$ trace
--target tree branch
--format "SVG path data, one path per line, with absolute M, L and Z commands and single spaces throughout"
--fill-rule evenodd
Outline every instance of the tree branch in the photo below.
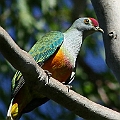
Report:
M 41 69 L 30 55 L 26 52 L 20 49 L 15 43 L 12 39 L 3 28 L 0 27 L 0 50 L 1 52 L 8 61 L 17 69 L 21 71 L 25 80 L 26 84 L 28 84 L 30 90 L 32 90 L 36 91 L 35 94 L 35 95 L 40 94 L 44 95 L 62 105 L 71 111 L 72 111 L 77 115 L 86 119 L 91 120 L 120 120 L 120 113 L 117 112 L 102 106 L 93 102 L 82 96 L 78 94 L 72 90 L 68 91 L 68 88 L 64 85 L 51 77 L 50 77 L 48 81 L 48 77 L 45 72 Z
M 107 64 L 113 72 L 118 81 L 120 82 L 120 26 L 119 22 L 120 16 L 120 1 L 118 0 L 111 0 L 107 1 L 103 0 L 91 0 L 91 1 L 93 5 L 97 16 L 100 24 L 101 28 L 103 28 L 104 32 L 103 36 L 105 49 L 106 58 L 106 62 Z

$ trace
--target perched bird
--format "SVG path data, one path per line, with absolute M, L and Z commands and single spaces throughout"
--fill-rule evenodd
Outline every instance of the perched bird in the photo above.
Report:
M 50 72 L 52 77 L 63 83 L 67 84 L 71 82 L 74 79 L 75 73 L 76 60 L 80 50 L 81 45 L 84 39 L 89 35 L 97 31 L 102 32 L 103 34 L 103 30 L 100 28 L 98 23 L 96 19 L 92 18 L 78 18 L 67 31 L 63 33 L 58 31 L 53 31 L 48 33 L 39 40 L 36 43 L 31 49 L 29 53 L 42 68 Z M 28 112 L 41 105 L 49 100 L 47 97 L 43 96 L 39 96 L 33 97 L 32 93 L 30 92 L 28 87 L 27 84 L 23 78 L 22 74 L 18 71 L 17 71 L 14 76 L 12 80 L 12 91 L 13 91 L 11 103 L 8 110 L 7 117 L 8 120 L 18 120 L 21 116 L 24 113 Z

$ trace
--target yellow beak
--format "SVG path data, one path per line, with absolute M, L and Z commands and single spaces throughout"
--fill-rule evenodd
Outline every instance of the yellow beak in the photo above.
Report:
M 102 29 L 99 27 L 95 27 L 96 31 L 98 31 L 102 33 L 104 33 L 103 29 Z

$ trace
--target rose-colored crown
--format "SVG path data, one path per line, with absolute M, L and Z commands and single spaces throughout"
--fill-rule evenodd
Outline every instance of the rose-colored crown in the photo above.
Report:
M 93 18 L 91 18 L 89 19 L 93 22 L 92 23 L 95 27 L 99 26 L 99 24 L 97 20 Z

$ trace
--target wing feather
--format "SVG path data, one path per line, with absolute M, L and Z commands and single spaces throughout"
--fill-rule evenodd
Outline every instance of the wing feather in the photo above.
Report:
M 63 38 L 63 33 L 57 31 L 53 31 L 51 32 L 46 34 L 41 40 L 37 41 L 37 43 L 33 46 L 29 52 L 35 60 L 36 62 L 40 62 L 41 63 L 45 61 L 55 52 L 58 47 L 60 47 L 61 43 L 62 44 L 64 37 Z
M 31 55 L 35 60 L 38 63 L 44 63 L 50 56 L 54 54 L 58 47 L 60 47 L 64 39 L 63 33 L 62 33 L 58 31 L 53 31 L 48 33 L 39 40 L 36 43 L 31 49 L 29 52 L 30 55 L 31 53 Z M 17 71 L 14 76 L 12 80 L 12 87 L 13 95 L 11 96 L 15 96 L 20 89 L 23 85 L 25 82 L 22 76 L 22 73 L 19 71 Z

